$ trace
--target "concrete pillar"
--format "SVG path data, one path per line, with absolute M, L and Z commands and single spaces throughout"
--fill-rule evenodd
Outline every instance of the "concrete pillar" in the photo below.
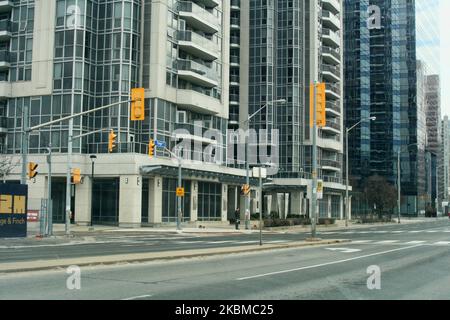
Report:
M 222 184 L 222 194 L 221 217 L 221 221 L 223 222 L 227 221 L 227 212 L 228 204 L 227 206 L 228 194 L 228 187 L 226 184 Z
M 300 215 L 302 212 L 302 193 L 297 191 L 293 191 L 295 192 L 291 192 L 291 197 L 290 201 L 291 201 L 290 205 L 291 209 L 291 214 L 298 215 Z
M 75 190 L 75 220 L 76 224 L 83 226 L 90 225 L 91 219 L 91 210 L 92 200 L 91 202 L 92 181 L 91 177 L 85 176 L 82 184 L 76 185 Z
M 135 228 L 141 226 L 141 218 L 142 196 L 142 187 L 143 181 L 142 176 L 138 175 L 124 175 L 120 177 L 119 212 L 119 227 L 130 227 Z
M 340 215 L 339 213 L 340 220 L 343 220 L 344 214 L 344 202 L 345 196 L 342 196 L 341 194 L 340 199 Z
M 162 223 L 162 187 L 163 183 L 162 178 L 162 177 L 158 176 L 149 179 L 149 207 L 148 220 L 149 224 L 157 225 Z
M 332 196 L 330 195 L 328 195 L 327 213 L 327 217 L 330 218 L 331 218 L 331 208 Z
M 351 214 L 352 210 L 352 196 L 349 196 L 349 220 L 353 219 L 352 218 L 352 212 Z
M 198 221 L 198 181 L 192 181 L 191 184 L 191 196 L 190 200 L 191 206 L 190 210 L 191 212 L 191 222 L 195 222 Z

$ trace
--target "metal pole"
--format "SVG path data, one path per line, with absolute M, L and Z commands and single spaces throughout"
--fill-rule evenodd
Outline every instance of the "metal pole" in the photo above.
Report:
M 177 205 L 178 209 L 177 216 L 177 230 L 181 230 L 181 226 L 182 210 L 182 197 L 177 197 Z M 182 186 L 182 172 L 181 159 L 179 159 L 178 172 L 178 187 L 181 188 Z
M 259 221 L 260 241 L 260 246 L 262 246 L 262 220 L 263 202 L 263 194 L 262 175 L 262 168 L 259 168 L 259 176 L 260 194 L 260 212 L 259 217 L 260 223 Z
M 348 227 L 349 213 L 349 180 L 348 176 L 349 164 L 349 155 L 348 148 L 349 150 L 348 143 L 348 139 L 349 131 L 347 127 L 346 129 L 346 140 L 345 144 L 346 150 L 346 176 L 346 190 L 345 209 L 345 226 Z
M 248 125 L 246 139 L 246 184 L 250 186 L 249 173 L 250 170 L 249 165 L 249 136 L 250 132 L 249 131 L 250 127 L 248 123 Z M 250 191 L 248 194 L 244 195 L 245 197 L 245 209 L 244 213 L 245 225 L 245 229 L 248 229 L 248 218 L 247 214 L 250 210 Z
M 28 151 L 28 147 L 29 123 L 29 106 L 25 105 L 22 110 L 22 122 L 23 120 L 22 126 L 23 130 L 22 135 L 22 165 L 21 180 L 21 184 L 25 185 L 27 182 L 27 173 Z
M 50 143 L 48 149 L 47 147 L 48 153 L 47 157 L 48 167 L 48 197 L 47 214 L 47 218 L 48 228 L 45 229 L 48 230 L 48 235 L 51 236 L 53 235 L 53 231 L 52 212 L 52 178 L 51 180 L 52 174 L 52 167 L 51 163 L 52 157 L 52 147 Z
M 401 205 L 401 175 L 400 158 L 401 153 L 399 149 L 398 154 L 398 178 L 397 182 L 398 186 L 398 222 L 400 225 Z
M 65 232 L 67 236 L 70 235 L 70 226 L 71 220 L 70 222 L 71 210 L 71 185 L 72 187 L 71 181 L 72 159 L 73 129 L 73 118 L 69 119 L 69 134 L 68 145 L 67 162 L 66 185 L 66 215 Z
M 317 203 L 317 142 L 316 136 L 317 132 L 316 105 L 316 82 L 314 82 L 313 99 L 313 133 L 312 131 L 313 137 L 312 164 L 313 166 L 312 175 L 313 179 L 311 203 L 310 208 L 311 206 L 311 235 L 312 239 L 316 238 L 316 225 Z
M 93 226 L 93 201 L 94 191 L 93 193 L 94 179 L 95 161 L 92 159 L 91 158 L 92 163 L 92 167 L 91 184 L 91 209 L 90 222 L 90 226 Z

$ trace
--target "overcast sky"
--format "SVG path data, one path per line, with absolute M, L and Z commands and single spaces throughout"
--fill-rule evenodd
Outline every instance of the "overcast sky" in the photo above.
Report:
M 440 12 L 441 16 L 441 40 L 441 67 L 440 71 L 442 80 L 441 79 L 442 105 L 442 115 L 450 115 L 450 0 L 441 0 L 441 8 Z

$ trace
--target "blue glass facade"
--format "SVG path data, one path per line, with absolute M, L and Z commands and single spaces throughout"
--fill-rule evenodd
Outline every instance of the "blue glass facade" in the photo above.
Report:
M 401 186 L 403 195 L 420 196 L 425 193 L 424 171 L 425 159 L 425 130 L 422 124 L 424 115 L 417 104 L 417 80 L 415 6 L 415 0 L 401 0 L 397 1 L 383 0 L 362 1 L 345 0 L 345 34 L 344 38 L 345 54 L 345 102 L 347 127 L 371 116 L 377 116 L 376 121 L 367 120 L 349 133 L 349 174 L 356 183 L 355 188 L 362 187 L 366 178 L 376 174 L 386 177 L 393 185 L 397 182 L 397 154 L 401 151 Z M 369 5 L 377 5 L 381 11 L 381 29 L 368 28 Z

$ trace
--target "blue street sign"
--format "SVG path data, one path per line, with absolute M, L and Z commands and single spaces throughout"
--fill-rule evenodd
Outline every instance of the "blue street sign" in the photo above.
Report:
M 166 147 L 166 143 L 163 141 L 154 140 L 156 141 L 155 142 L 156 147 L 160 148 L 164 148 Z

